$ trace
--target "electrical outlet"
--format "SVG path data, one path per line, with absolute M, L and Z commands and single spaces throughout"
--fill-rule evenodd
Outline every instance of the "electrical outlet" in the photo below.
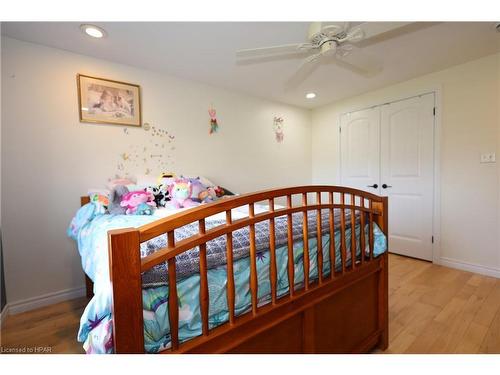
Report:
M 496 161 L 496 154 L 494 153 L 483 153 L 485 154 L 481 154 L 480 162 L 483 163 L 495 163 Z

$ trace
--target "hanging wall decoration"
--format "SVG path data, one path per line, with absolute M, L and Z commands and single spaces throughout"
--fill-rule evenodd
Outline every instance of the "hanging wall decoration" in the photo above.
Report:
M 140 86 L 135 84 L 77 74 L 79 113 L 80 122 L 107 124 L 115 124 L 124 125 L 141 126 L 141 103 Z
M 213 109 L 213 105 L 208 111 L 210 118 L 210 129 L 209 134 L 212 134 L 218 131 L 218 125 L 216 115 L 216 111 L 214 107 Z
M 273 122 L 273 128 L 275 135 L 276 142 L 281 143 L 283 143 L 284 139 L 284 121 L 283 117 L 275 116 Z

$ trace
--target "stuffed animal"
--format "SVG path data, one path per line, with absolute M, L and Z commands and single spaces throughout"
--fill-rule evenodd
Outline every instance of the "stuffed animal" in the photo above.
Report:
M 145 187 L 145 191 L 152 194 L 157 207 L 165 207 L 165 206 L 169 200 L 170 202 L 170 197 L 168 189 L 168 188 L 169 187 L 162 184 L 158 186 L 150 186 L 146 188 Z
M 90 201 L 94 203 L 96 207 L 97 212 L 102 214 L 106 213 L 107 210 L 109 205 L 109 200 L 108 196 L 97 193 L 90 195 Z
M 155 208 L 147 203 L 140 203 L 135 209 L 133 215 L 152 215 Z
M 214 192 L 218 198 L 219 198 L 225 195 L 225 191 L 224 188 L 223 188 L 219 186 L 215 186 L 213 187 L 214 191 Z
M 203 198 L 200 198 L 200 194 L 205 191 L 206 191 L 207 187 L 201 182 L 201 178 L 197 177 L 193 178 L 185 177 L 181 175 L 181 178 L 188 180 L 191 185 L 191 194 L 190 199 L 198 203 L 202 202 Z
M 190 198 L 192 194 L 192 186 L 189 180 L 184 178 L 177 178 L 169 187 L 169 192 L 172 206 L 176 208 L 183 208 L 192 207 L 198 204 Z
M 206 190 L 202 191 L 199 195 L 199 199 L 204 203 L 209 203 L 214 201 L 217 199 L 217 195 L 215 189 L 212 187 L 208 187 Z
M 150 213 L 151 215 L 154 207 L 155 209 L 156 205 L 154 201 L 154 197 L 151 193 L 141 190 L 135 191 L 127 193 L 122 197 L 122 201 L 120 203 L 121 206 L 126 208 L 126 214 L 128 215 L 137 214 L 138 208 L 141 207 L 141 210 L 138 212 L 147 212 L 147 210 L 144 210 L 144 206 L 140 206 L 143 204 L 150 206 Z
M 211 186 L 206 189 L 199 194 L 199 199 L 200 199 L 202 203 L 207 203 L 212 202 L 225 195 L 225 190 L 219 186 Z
M 124 215 L 127 209 L 120 205 L 123 196 L 130 192 L 127 187 L 123 185 L 119 185 L 112 189 L 109 198 L 108 213 L 113 214 Z

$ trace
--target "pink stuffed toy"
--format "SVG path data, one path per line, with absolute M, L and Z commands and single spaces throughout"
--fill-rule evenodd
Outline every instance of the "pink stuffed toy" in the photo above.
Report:
M 191 183 L 188 179 L 182 178 L 177 178 L 169 187 L 169 192 L 171 199 L 171 204 L 176 208 L 185 208 L 192 207 L 198 204 L 190 198 L 192 194 L 192 187 Z
M 156 204 L 154 200 L 154 195 L 149 192 L 141 191 L 133 191 L 124 195 L 120 203 L 121 207 L 126 207 L 126 214 L 129 215 L 136 214 L 138 207 L 145 205 L 152 207 L 156 207 Z

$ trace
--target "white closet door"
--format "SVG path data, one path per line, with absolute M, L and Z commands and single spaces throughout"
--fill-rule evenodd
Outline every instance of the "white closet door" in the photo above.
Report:
M 391 252 L 422 259 L 432 260 L 433 196 L 433 187 L 434 149 L 433 145 L 434 129 L 434 94 L 427 94 L 422 96 L 396 102 L 381 107 L 381 177 L 380 182 L 381 188 L 381 195 L 389 196 L 389 248 Z
M 373 108 L 342 115 L 341 120 L 340 146 L 341 150 L 341 184 L 345 186 L 351 187 L 371 192 L 376 194 L 380 194 L 380 160 L 379 156 L 380 138 L 380 107 Z

